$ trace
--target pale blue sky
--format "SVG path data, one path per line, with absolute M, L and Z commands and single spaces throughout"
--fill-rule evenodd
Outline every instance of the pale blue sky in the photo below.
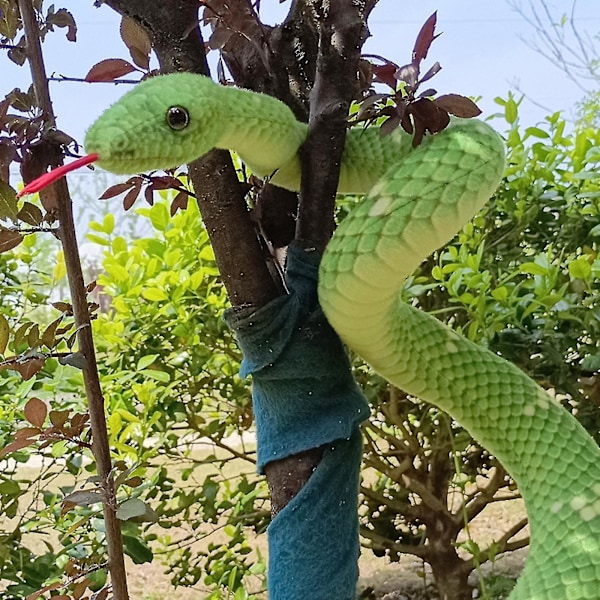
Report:
M 564 110 L 567 116 L 573 115 L 573 106 L 582 94 L 560 71 L 525 44 L 521 38 L 532 38 L 533 31 L 511 7 L 508 0 L 380 0 L 370 19 L 371 36 L 364 51 L 383 55 L 400 64 L 408 62 L 416 34 L 424 21 L 434 10 L 438 9 L 438 30 L 444 33 L 433 45 L 427 65 L 439 60 L 444 68 L 431 83 L 440 93 L 454 92 L 483 97 L 480 105 L 487 116 L 499 109 L 493 102 L 495 96 L 505 96 L 515 83 L 535 101 L 553 110 Z M 64 0 L 55 3 L 72 11 L 79 25 L 78 44 L 69 43 L 62 32 L 49 35 L 45 47 L 48 73 L 82 77 L 95 62 L 107 57 L 128 58 L 128 54 L 118 35 L 118 17 L 109 7 L 94 8 L 92 0 Z M 84 132 L 99 113 L 129 88 L 110 84 L 65 83 L 52 83 L 52 93 L 60 127 L 81 140 Z M 28 85 L 28 72 L 15 66 L 0 53 L 0 97 L 14 87 Z M 600 30 L 600 0 L 578 0 L 578 24 L 593 35 Z M 261 0 L 266 21 L 274 22 L 282 18 L 289 4 L 279 4 L 279 0 Z M 522 123 L 530 125 L 542 119 L 546 111 L 525 100 L 522 110 Z M 558 14 L 571 8 L 571 0 L 548 0 Z

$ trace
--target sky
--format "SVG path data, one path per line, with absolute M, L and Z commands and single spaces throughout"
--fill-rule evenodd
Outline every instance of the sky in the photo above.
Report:
M 499 111 L 493 99 L 498 96 L 504 97 L 517 86 L 527 95 L 521 107 L 521 122 L 526 126 L 535 124 L 551 111 L 562 110 L 567 117 L 574 117 L 574 106 L 583 93 L 559 69 L 529 47 L 524 40 L 534 40 L 534 31 L 511 6 L 516 0 L 380 0 L 373 12 L 369 24 L 371 35 L 364 47 L 365 52 L 382 55 L 399 64 L 408 63 L 415 38 L 422 24 L 434 11 L 438 11 L 438 31 L 443 33 L 433 44 L 424 69 L 439 60 L 443 69 L 430 83 L 441 93 L 454 92 L 482 98 L 479 104 L 486 116 Z M 129 58 L 128 52 L 118 35 L 119 16 L 106 6 L 93 8 L 93 0 L 57 0 L 56 8 L 64 6 L 74 14 L 79 28 L 77 44 L 68 43 L 62 30 L 48 36 L 44 46 L 48 74 L 83 77 L 92 65 L 104 58 L 112 57 Z M 54 82 L 51 90 L 59 127 L 81 141 L 87 128 L 100 113 L 128 89 L 124 85 Z M 29 74 L 26 68 L 18 68 L 0 53 L 0 98 L 15 86 L 28 87 Z M 578 0 L 576 16 L 582 31 L 594 34 L 600 30 L 600 0 Z M 290 3 L 277 0 L 261 0 L 263 21 L 273 24 L 282 21 Z M 571 0 L 548 0 L 557 17 L 571 8 Z M 520 0 L 525 7 L 530 0 Z

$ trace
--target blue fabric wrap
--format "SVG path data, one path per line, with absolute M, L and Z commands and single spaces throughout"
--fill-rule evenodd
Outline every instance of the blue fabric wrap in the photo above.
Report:
M 243 308 L 228 312 L 225 317 L 228 324 L 235 332 L 244 357 L 240 369 L 241 377 L 253 376 L 253 405 L 257 431 L 257 465 L 260 473 L 265 464 L 327 443 L 333 440 L 350 438 L 356 426 L 368 417 L 368 403 L 352 376 L 348 357 L 338 336 L 328 323 L 318 304 L 317 293 L 318 267 L 321 255 L 317 252 L 305 250 L 300 244 L 294 243 L 289 247 L 286 268 L 286 282 L 289 292 L 257 310 Z
M 275 600 L 354 600 L 358 574 L 357 559 L 359 554 L 357 500 L 362 445 L 359 424 L 368 417 L 368 403 L 352 376 L 349 360 L 341 341 L 327 321 L 318 304 L 317 289 L 319 253 L 294 242 L 289 248 L 286 266 L 286 282 L 289 293 L 276 299 L 260 309 L 244 308 L 229 311 L 224 318 L 235 332 L 244 356 L 240 372 L 243 377 L 253 375 L 253 405 L 257 431 L 257 469 L 262 472 L 266 464 L 309 449 L 325 446 L 323 458 L 307 483 L 293 500 L 277 514 L 269 528 L 269 598 Z
M 268 576 L 269 600 L 355 600 L 358 575 L 358 560 L 360 552 L 358 526 L 358 487 L 362 450 L 362 438 L 359 430 L 357 426 L 349 440 L 338 440 L 328 446 L 318 467 L 302 490 L 274 519 L 268 529 L 270 559 Z

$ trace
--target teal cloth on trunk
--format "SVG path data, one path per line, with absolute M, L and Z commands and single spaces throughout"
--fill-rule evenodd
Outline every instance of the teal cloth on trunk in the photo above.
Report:
M 228 311 L 226 321 L 236 333 L 243 355 L 241 376 L 253 375 L 253 405 L 257 431 L 257 467 L 261 473 L 266 464 L 309 449 L 325 446 L 324 455 L 318 467 L 302 490 L 274 519 L 269 529 L 269 596 L 271 600 L 353 600 L 358 575 L 357 560 L 359 554 L 357 500 L 361 450 L 360 423 L 368 417 L 368 404 L 352 376 L 349 360 L 341 341 L 328 323 L 318 304 L 317 288 L 319 253 L 294 242 L 289 248 L 286 267 L 286 283 L 289 293 L 256 310 L 245 308 Z

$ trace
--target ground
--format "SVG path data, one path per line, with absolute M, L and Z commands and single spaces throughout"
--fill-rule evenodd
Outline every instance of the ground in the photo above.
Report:
M 438 600 L 430 570 L 422 563 L 407 555 L 398 563 L 390 563 L 384 558 L 376 558 L 369 549 L 364 549 L 360 559 L 360 577 L 358 591 L 360 600 Z M 129 561 L 127 567 L 131 600 L 157 600 L 172 597 L 178 600 L 200 600 L 209 596 L 205 587 L 189 588 L 172 588 L 169 573 L 156 561 L 150 564 L 135 565 Z M 524 516 L 524 508 L 520 499 L 490 504 L 472 523 L 469 530 L 473 539 L 483 547 Z M 517 551 L 482 567 L 483 577 L 497 577 L 502 585 L 506 576 L 516 577 L 521 569 L 524 561 L 525 551 Z M 41 466 L 36 467 L 35 458 L 19 470 L 19 475 L 26 479 L 33 479 Z M 267 556 L 266 534 L 251 540 L 251 544 L 260 550 L 263 555 Z M 500 600 L 506 596 L 489 588 L 485 600 Z M 23 542 L 33 549 L 41 543 L 31 537 Z M 58 487 L 68 475 L 61 473 L 53 485 Z M 259 600 L 267 600 L 266 594 L 257 594 Z M 0 578 L 0 593 L 4 587 Z M 257 579 L 256 590 L 261 588 Z M 204 540 L 197 544 L 206 544 Z
M 363 550 L 360 560 L 360 577 L 358 591 L 360 600 L 439 600 L 433 581 L 430 570 L 422 563 L 409 556 L 404 557 L 401 562 L 391 564 L 384 559 L 375 557 L 369 550 Z M 176 592 L 169 584 L 169 575 L 154 564 L 148 565 L 131 565 L 128 569 L 131 596 L 132 600 L 158 600 L 176 594 L 177 600 L 198 600 L 207 596 L 206 590 L 178 588 Z M 521 501 L 512 501 L 493 505 L 474 521 L 472 532 L 473 538 L 485 543 L 507 528 L 508 524 L 520 519 L 524 513 Z M 520 550 L 498 559 L 493 565 L 485 564 L 482 569 L 484 577 L 497 576 L 501 581 L 506 577 L 515 578 L 522 569 L 527 550 Z M 253 542 L 266 554 L 264 537 Z M 490 590 L 490 599 L 499 600 L 506 596 Z

